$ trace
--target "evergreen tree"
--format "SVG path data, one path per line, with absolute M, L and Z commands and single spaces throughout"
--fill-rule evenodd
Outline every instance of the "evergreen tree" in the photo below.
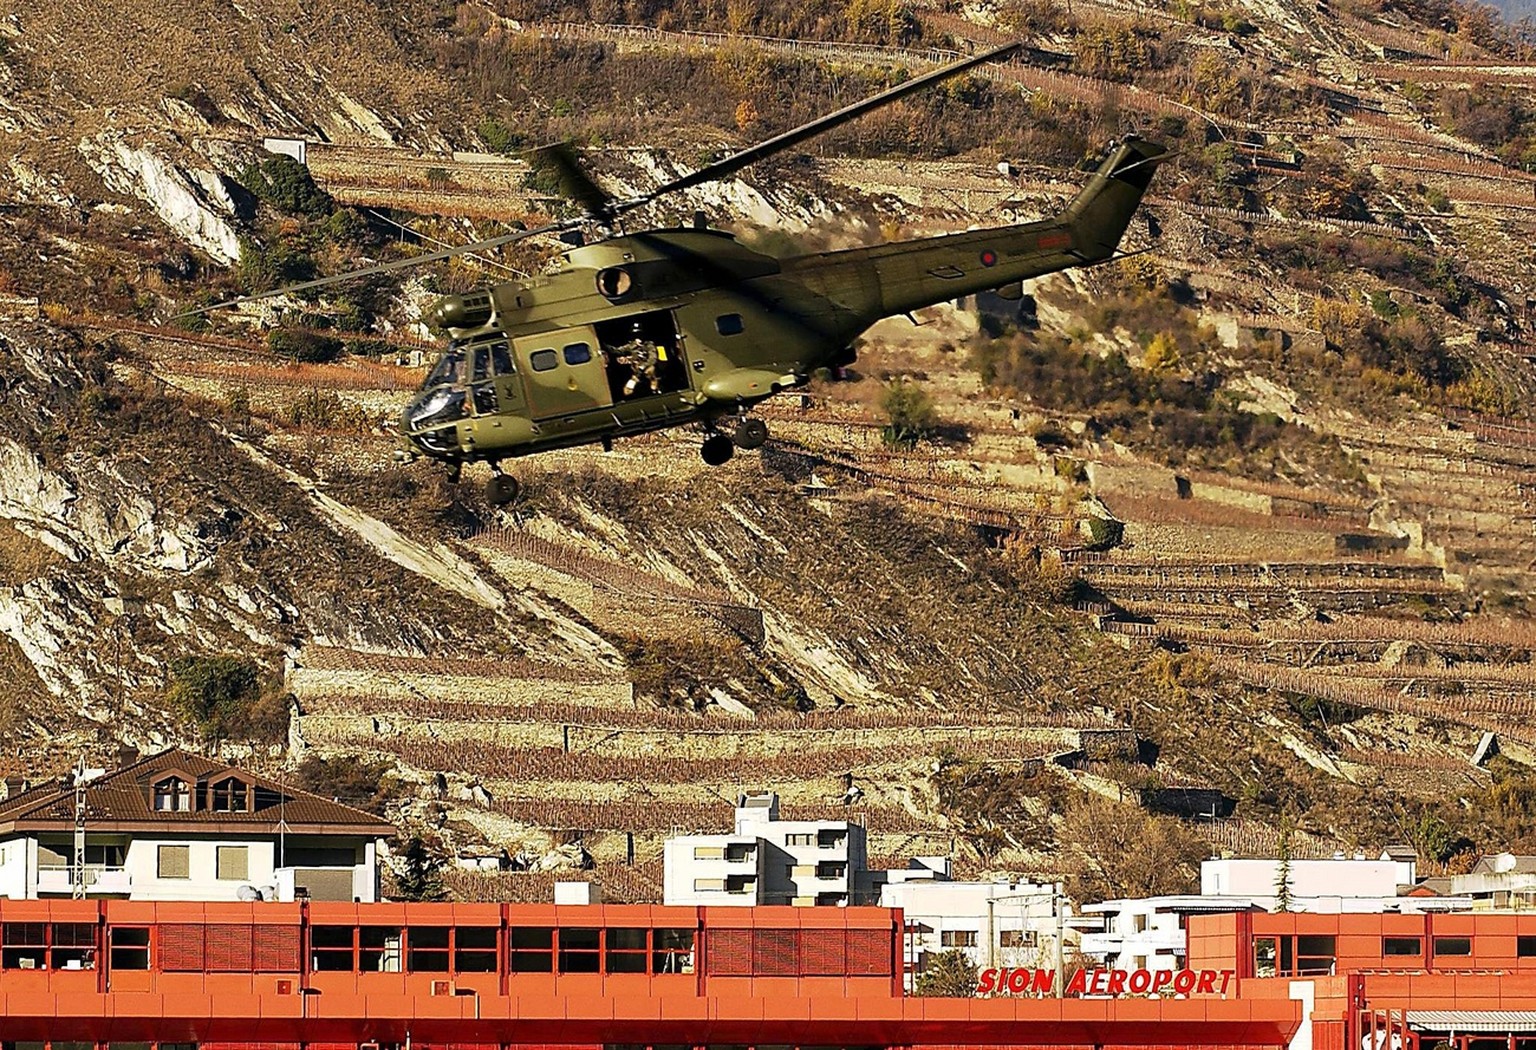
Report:
M 442 861 L 433 856 L 420 836 L 414 834 L 406 843 L 396 877 L 396 892 L 400 899 L 414 901 L 442 901 L 448 897 L 441 876 Z
M 929 959 L 926 967 L 915 982 L 915 995 L 941 997 L 968 998 L 975 995 L 978 981 L 978 968 L 965 952 L 958 950 L 940 952 Z

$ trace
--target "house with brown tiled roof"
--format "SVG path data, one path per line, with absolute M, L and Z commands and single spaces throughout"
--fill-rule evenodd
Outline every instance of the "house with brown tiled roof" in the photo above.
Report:
M 240 768 L 171 748 L 85 782 L 84 866 L 75 867 L 76 790 L 72 783 L 53 782 L 0 799 L 0 898 L 29 899 L 71 896 L 77 882 L 83 880 L 87 896 L 151 900 L 227 901 L 245 899 L 378 900 L 380 847 L 396 829 L 376 816 Z

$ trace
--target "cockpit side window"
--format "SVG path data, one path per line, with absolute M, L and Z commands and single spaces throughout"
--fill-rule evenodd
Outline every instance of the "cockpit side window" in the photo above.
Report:
M 493 362 L 496 375 L 512 375 L 516 372 L 507 343 L 504 341 L 493 344 L 492 349 Z
M 485 346 L 476 347 L 474 352 L 471 382 L 480 382 L 490 378 L 490 348 Z

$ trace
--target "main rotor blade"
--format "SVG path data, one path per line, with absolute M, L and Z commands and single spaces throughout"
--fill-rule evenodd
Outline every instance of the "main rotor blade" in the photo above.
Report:
M 650 202 L 664 195 L 722 178 L 742 168 L 931 85 L 1017 51 L 1023 45 L 1014 41 L 915 78 L 772 138 L 662 186 L 641 197 L 614 206 L 614 213 L 623 212 Z
M 565 143 L 557 143 L 537 149 L 533 154 L 536 163 L 544 163 L 553 168 L 562 193 L 580 205 L 588 217 L 601 220 L 609 217 L 613 214 L 614 200 L 594 182 L 581 167 L 569 145 Z
M 375 274 L 391 272 L 501 246 L 542 234 L 565 230 L 578 224 L 569 220 L 532 229 L 495 237 L 434 252 L 389 262 L 278 288 L 183 312 L 173 316 L 172 320 L 207 313 L 218 309 L 287 294 L 320 288 Z

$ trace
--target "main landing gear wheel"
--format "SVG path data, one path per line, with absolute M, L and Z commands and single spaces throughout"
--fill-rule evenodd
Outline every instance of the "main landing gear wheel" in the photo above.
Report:
M 763 420 L 753 417 L 748 417 L 740 420 L 736 428 L 733 440 L 736 447 L 745 450 L 752 450 L 760 448 L 766 441 L 768 436 L 768 429 L 766 424 Z
M 712 433 L 704 439 L 699 452 L 705 463 L 711 466 L 720 466 L 730 460 L 734 452 L 734 446 L 730 438 L 720 433 Z
M 494 506 L 500 507 L 511 503 L 516 499 L 520 491 L 520 487 L 516 479 L 509 475 L 503 474 L 495 474 L 487 481 L 486 494 L 488 501 Z

